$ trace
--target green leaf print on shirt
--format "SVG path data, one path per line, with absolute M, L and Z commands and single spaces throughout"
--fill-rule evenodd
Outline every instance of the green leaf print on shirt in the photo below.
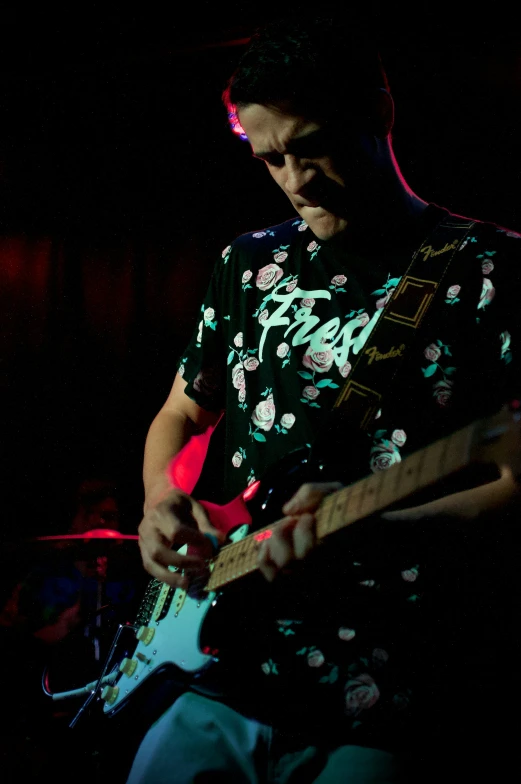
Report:
M 456 367 L 451 366 L 443 368 L 438 361 L 442 355 L 448 356 L 452 356 L 449 346 L 444 344 L 439 338 L 435 343 L 431 343 L 424 351 L 424 356 L 432 363 L 425 368 L 422 368 L 422 373 L 426 379 L 436 374 L 438 370 L 443 374 L 443 379 L 437 380 L 433 386 L 433 396 L 438 404 L 443 407 L 447 406 L 452 396 L 453 381 L 446 377 L 453 375 L 456 371 Z

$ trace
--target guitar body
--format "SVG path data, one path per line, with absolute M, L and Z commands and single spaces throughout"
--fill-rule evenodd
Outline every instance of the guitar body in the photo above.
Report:
M 173 588 L 155 579 L 150 580 L 134 624 L 121 629 L 112 657 L 117 667 L 122 667 L 124 671 L 118 671 L 111 690 L 105 691 L 104 714 L 113 717 L 131 702 L 154 700 L 154 694 L 165 690 L 164 700 L 168 703 L 171 696 L 190 688 L 210 696 L 220 697 L 223 679 L 233 676 L 233 670 L 246 652 L 237 648 L 238 637 L 243 636 L 245 649 L 252 637 L 263 638 L 263 620 L 268 624 L 269 616 L 255 586 L 245 591 L 245 579 L 218 591 L 204 591 L 204 585 L 192 584 L 188 591 Z M 290 453 L 260 480 L 228 504 L 223 506 L 201 501 L 215 527 L 227 533 L 227 542 L 238 543 L 246 536 L 280 518 L 282 506 L 310 476 L 310 454 L 307 448 Z M 313 475 L 324 473 L 324 467 L 316 466 Z M 256 575 L 252 575 L 250 583 L 263 579 Z M 188 547 L 184 545 L 178 552 L 186 554 Z M 241 631 L 239 636 L 236 632 L 237 626 Z

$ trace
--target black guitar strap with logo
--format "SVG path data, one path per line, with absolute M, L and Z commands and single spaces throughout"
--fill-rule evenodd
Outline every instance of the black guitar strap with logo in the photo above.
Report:
M 476 222 L 457 215 L 449 215 L 439 222 L 415 252 L 407 270 L 401 279 L 354 363 L 349 375 L 334 404 L 328 423 L 313 446 L 318 452 L 320 443 L 346 428 L 353 430 L 367 430 L 381 407 L 384 391 L 388 391 L 394 383 L 405 356 L 436 295 L 453 259 Z

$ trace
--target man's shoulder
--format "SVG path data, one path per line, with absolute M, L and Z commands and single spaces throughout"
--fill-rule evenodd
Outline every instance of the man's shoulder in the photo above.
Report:
M 241 234 L 231 243 L 230 249 L 248 253 L 265 252 L 274 252 L 286 249 L 282 246 L 291 246 L 298 243 L 299 245 L 303 240 L 303 236 L 309 231 L 306 222 L 300 218 L 296 217 L 279 224 L 265 228 Z
M 521 232 L 492 221 L 474 217 L 463 216 L 450 212 L 448 214 L 450 218 L 455 219 L 461 218 L 466 221 L 471 221 L 473 225 L 469 233 L 471 235 L 476 234 L 488 242 L 501 244 L 505 243 L 510 246 L 509 240 L 521 240 Z M 518 253 L 521 248 L 514 244 L 511 247 Z

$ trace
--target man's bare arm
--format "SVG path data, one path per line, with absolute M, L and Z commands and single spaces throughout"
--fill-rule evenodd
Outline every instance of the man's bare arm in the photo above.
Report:
M 193 471 L 190 477 L 186 476 L 184 485 L 180 488 L 191 493 L 201 472 L 206 455 L 210 436 L 220 418 L 220 414 L 204 410 L 185 394 L 186 381 L 177 373 L 168 398 L 150 425 L 145 444 L 143 471 L 143 478 L 145 494 L 144 512 L 165 498 L 172 488 L 167 470 L 171 460 L 176 456 L 188 445 L 192 438 L 197 437 L 196 446 L 191 450 L 189 458 Z
M 212 526 L 203 507 L 191 495 L 202 469 L 207 452 L 210 436 L 219 420 L 220 414 L 205 411 L 185 394 L 186 383 L 178 373 L 167 400 L 152 422 L 146 439 L 143 472 L 145 492 L 144 515 L 138 528 L 140 549 L 145 569 L 153 576 L 173 586 L 187 586 L 189 575 L 204 568 L 204 560 L 211 552 L 210 540 L 203 534 L 211 534 L 219 539 L 223 538 Z M 183 545 L 191 545 L 195 554 L 181 555 L 176 549 Z

